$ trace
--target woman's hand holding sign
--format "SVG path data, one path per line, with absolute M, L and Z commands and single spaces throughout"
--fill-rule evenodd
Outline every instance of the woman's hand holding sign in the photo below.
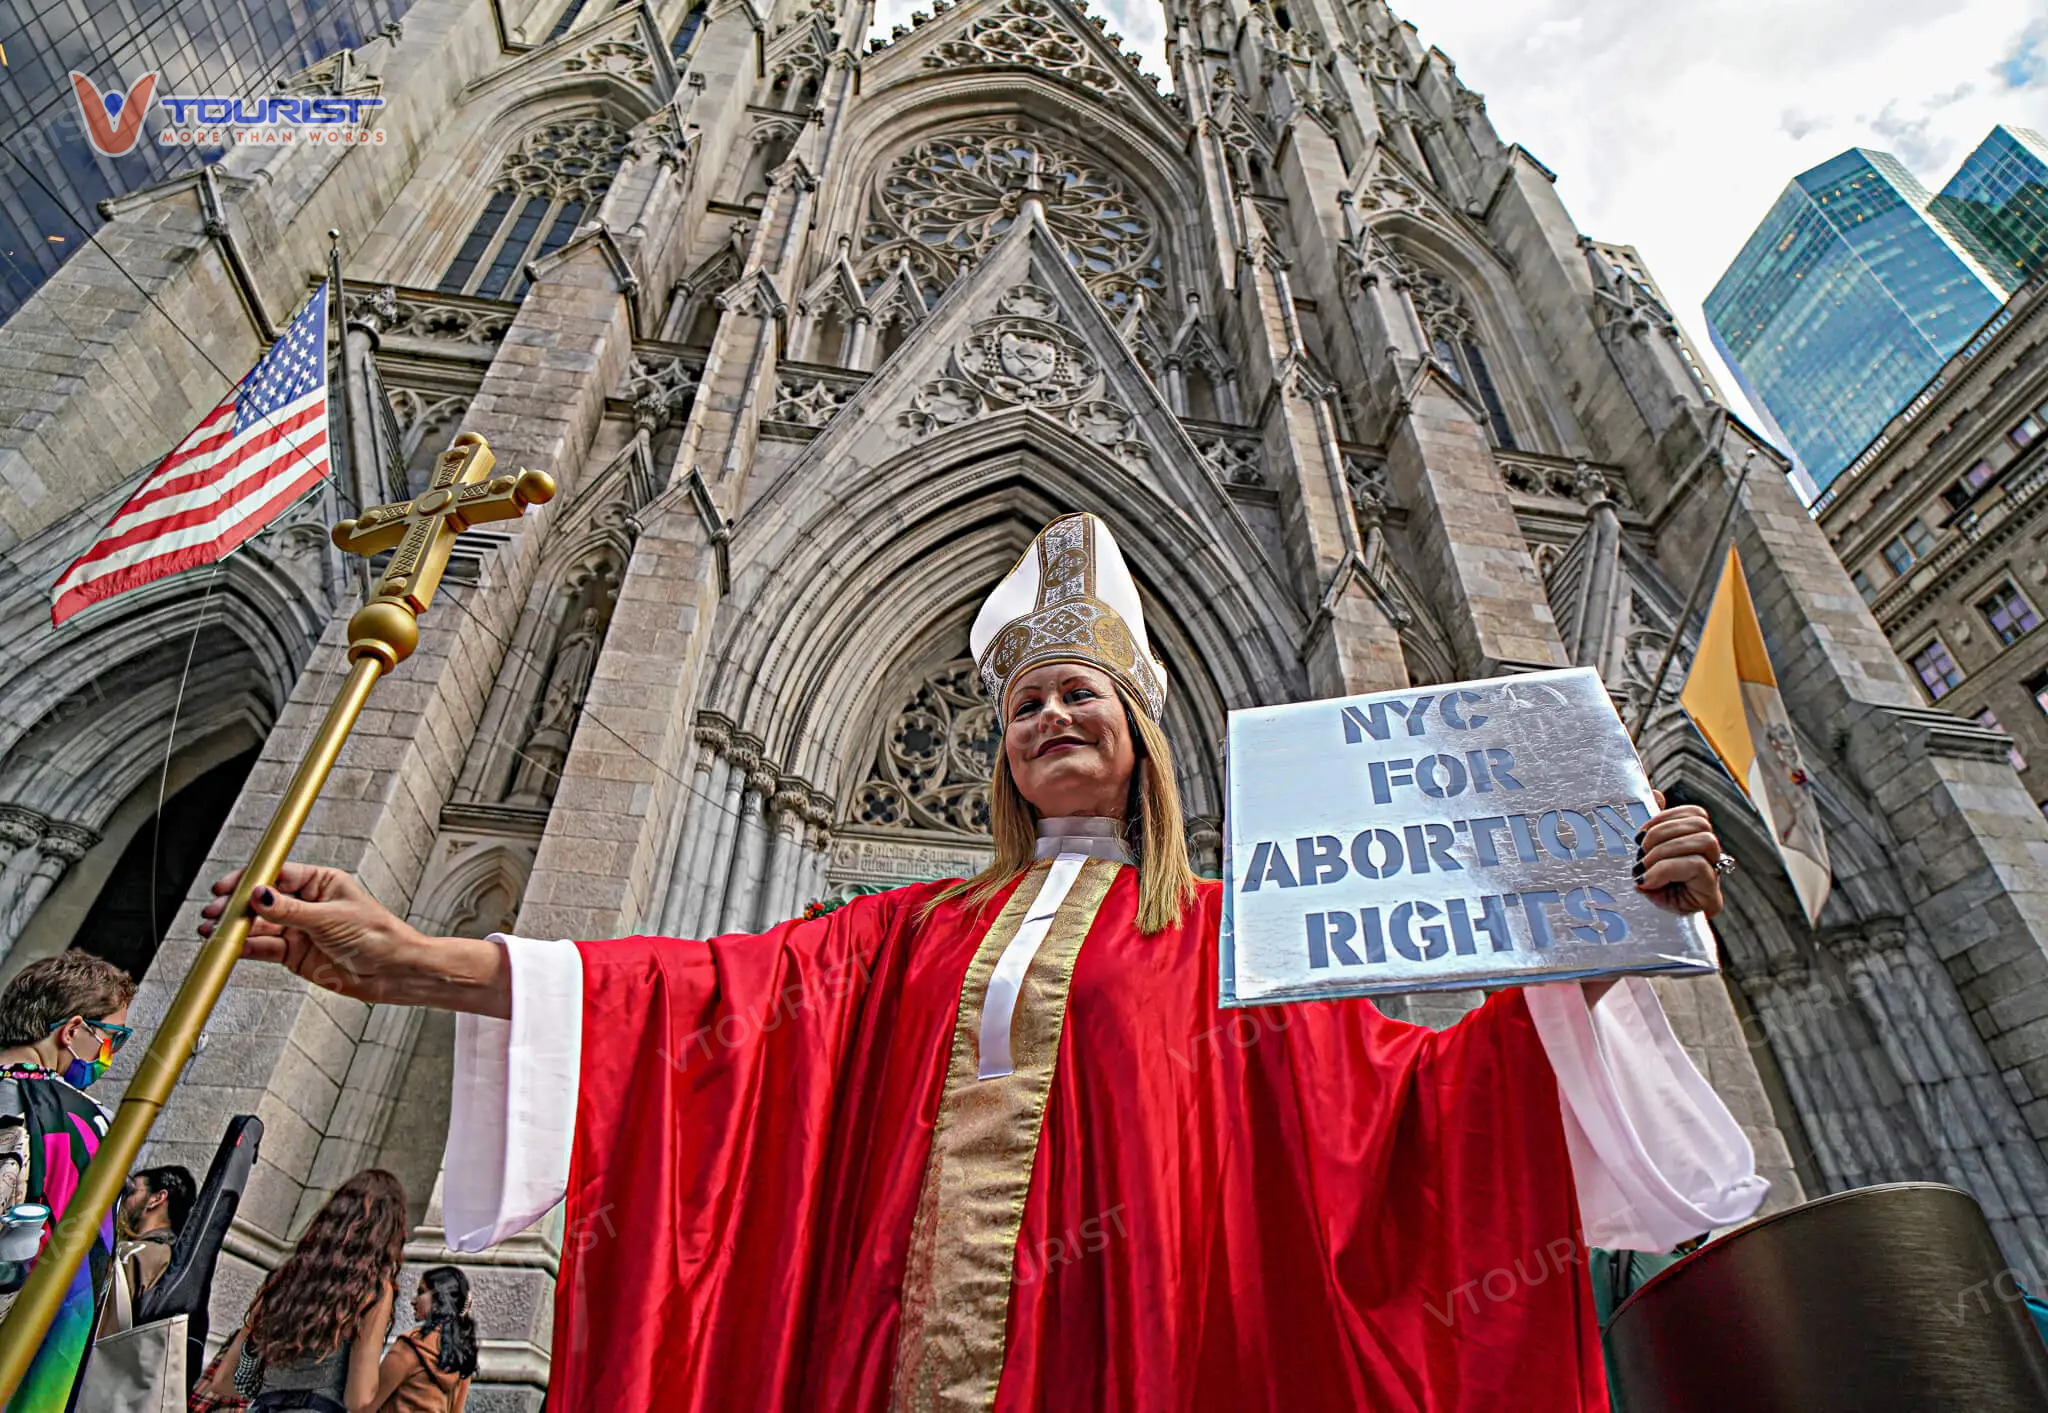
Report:
M 1660 810 L 1638 832 L 1634 876 L 1637 889 L 1670 911 L 1685 913 L 1698 912 L 1711 921 L 1722 910 L 1723 900 L 1717 863 L 1724 853 L 1705 810 L 1695 804 L 1666 808 L 1663 794 L 1655 793 Z

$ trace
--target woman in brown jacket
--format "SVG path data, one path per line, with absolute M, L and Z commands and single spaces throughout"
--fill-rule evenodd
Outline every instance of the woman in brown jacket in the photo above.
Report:
M 397 1339 L 382 1359 L 374 1413 L 462 1413 L 471 1379 L 476 1374 L 478 1341 L 474 1322 L 469 1313 L 469 1284 L 465 1275 L 456 1267 L 440 1266 L 423 1272 L 412 1306 L 418 1327 Z

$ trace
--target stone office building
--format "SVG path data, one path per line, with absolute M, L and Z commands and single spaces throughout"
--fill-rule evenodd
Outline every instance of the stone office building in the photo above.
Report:
M 424 929 L 590 937 L 759 927 L 828 892 L 959 872 L 982 857 L 994 726 L 962 660 L 974 607 L 1056 511 L 1100 510 L 1131 562 L 1176 689 L 1168 715 L 1199 860 L 1217 861 L 1224 715 L 1231 707 L 1584 663 L 1638 705 L 1745 456 L 1760 455 L 1735 530 L 1830 833 L 1838 887 L 1819 931 L 1810 930 L 1745 807 L 1667 697 L 1642 737 L 1652 777 L 1676 798 L 1708 802 L 1742 864 L 1721 930 L 1727 977 L 1662 986 L 1673 1021 L 1750 1131 L 1777 1199 L 1896 1177 L 1948 1178 L 1978 1194 L 2016 1266 L 2048 1272 L 2048 829 L 2008 764 L 2003 735 L 1926 706 L 1774 458 L 1695 375 L 1670 314 L 1617 251 L 1580 235 L 1537 158 L 1495 134 L 1480 96 L 1378 0 L 1169 0 L 1170 87 L 1145 77 L 1100 20 L 1065 0 L 964 0 L 872 41 L 865 0 L 417 0 L 399 33 L 289 82 L 383 95 L 381 145 L 240 148 L 214 168 L 113 202 L 100 244 L 65 263 L 0 332 L 0 904 L 9 964 L 77 942 L 148 968 L 136 1022 L 151 1026 L 192 954 L 198 880 L 243 860 L 336 681 L 354 574 L 325 548 L 330 496 L 230 559 L 48 627 L 48 588 L 138 476 L 242 371 L 321 273 L 330 227 L 344 232 L 356 420 L 346 495 L 398 499 L 456 430 L 487 435 L 503 464 L 551 470 L 563 494 L 521 522 L 469 535 L 413 658 L 377 692 L 298 851 L 353 871 Z M 228 1113 L 259 1112 L 270 1129 L 219 1286 L 221 1330 L 326 1191 L 366 1163 L 398 1171 L 415 1201 L 418 1260 L 441 1257 L 436 1196 L 453 1056 L 449 1017 L 343 1001 L 254 968 L 234 983 L 153 1144 L 156 1158 L 203 1163 Z M 487 1344 L 476 1408 L 535 1407 L 545 1382 L 558 1223 L 471 1260 Z M 367 416 L 371 352 L 391 416 Z
M 2035 277 L 1902 410 L 1814 507 L 1818 519 L 1861 594 L 1929 702 L 2012 737 L 2011 760 L 2035 800 L 2048 812 L 2048 633 L 2037 633 L 2048 596 L 2048 522 L 2041 493 L 2048 485 L 2048 278 Z

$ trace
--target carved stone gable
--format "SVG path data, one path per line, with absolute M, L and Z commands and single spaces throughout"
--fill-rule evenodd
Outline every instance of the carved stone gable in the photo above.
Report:
M 1147 463 L 1147 450 L 1131 436 L 1137 419 L 1129 407 L 1102 395 L 1105 380 L 1094 354 L 1056 318 L 1059 306 L 1049 291 L 1033 284 L 1020 284 L 1003 291 L 993 318 L 977 322 L 953 349 L 947 373 L 922 385 L 898 420 L 919 439 L 1001 408 L 1025 405 L 1058 414 L 1067 426 L 1140 467 Z
M 937 14 L 915 13 L 909 26 L 897 25 L 889 42 L 875 41 L 869 66 L 880 86 L 909 75 L 976 67 L 1025 67 L 1107 98 L 1162 129 L 1171 125 L 1172 98 L 1162 92 L 1158 77 L 1141 70 L 1142 57 L 1108 29 L 1108 17 L 1056 0 L 998 0 L 988 3 L 969 2 L 956 5 L 935 4 Z M 897 69 L 897 65 L 911 63 L 915 69 Z
M 633 106 L 643 112 L 654 112 L 674 99 L 679 80 L 667 37 L 655 27 L 650 8 L 638 5 L 618 8 L 549 42 L 540 43 L 476 84 L 470 91 L 470 99 L 508 89 L 543 88 L 551 81 L 589 88 L 599 85 L 631 93 Z
M 955 68 L 972 65 L 1027 64 L 1105 94 L 1116 93 L 1119 84 L 1111 72 L 1096 62 L 1087 43 L 1046 0 L 1007 0 L 1001 5 L 974 18 L 958 36 L 940 43 L 920 61 L 925 69 Z
M 1403 214 L 1467 236 L 1475 229 L 1468 220 L 1455 214 L 1431 191 L 1427 182 L 1414 174 L 1382 144 L 1375 152 L 1350 191 L 1358 212 L 1368 226 L 1389 215 Z
M 1049 445 L 1068 437 L 1092 443 L 1128 470 L 1159 485 L 1179 505 L 1231 514 L 1220 473 L 1193 440 L 1077 269 L 1044 215 L 1013 224 L 982 262 L 954 286 L 784 473 L 798 481 L 842 467 L 877 466 L 904 455 L 930 456 L 954 435 L 990 420 L 1030 415 L 1047 419 Z

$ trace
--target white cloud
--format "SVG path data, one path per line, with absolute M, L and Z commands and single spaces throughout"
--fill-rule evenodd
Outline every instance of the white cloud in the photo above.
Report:
M 1486 95 L 1489 116 L 1505 141 L 1522 143 L 1559 174 L 1559 191 L 1581 228 L 1598 238 L 1636 245 L 1707 357 L 1702 300 L 1786 183 L 1796 174 L 1858 144 L 1890 151 L 1935 189 L 1995 123 L 2048 128 L 2048 24 L 2037 0 L 1670 0 L 1655 6 L 1617 0 L 1408 0 L 1399 12 L 1457 62 L 1461 79 Z M 1546 47 L 1541 67 L 1529 64 L 1530 46 L 1564 15 L 1584 21 L 1574 45 Z
M 1505 141 L 1521 143 L 1559 174 L 1559 191 L 1581 228 L 1594 237 L 1637 245 L 1706 357 L 1704 297 L 1790 177 L 1859 144 L 1892 151 L 1934 189 L 1995 122 L 2048 130 L 2048 21 L 2038 0 L 1660 0 L 1408 0 L 1396 10 L 1457 62 L 1461 78 L 1487 96 L 1489 115 Z M 1164 76 L 1162 8 L 1153 0 L 1115 0 L 1098 6 L 1153 73 Z M 876 33 L 907 21 L 918 0 L 881 0 Z

